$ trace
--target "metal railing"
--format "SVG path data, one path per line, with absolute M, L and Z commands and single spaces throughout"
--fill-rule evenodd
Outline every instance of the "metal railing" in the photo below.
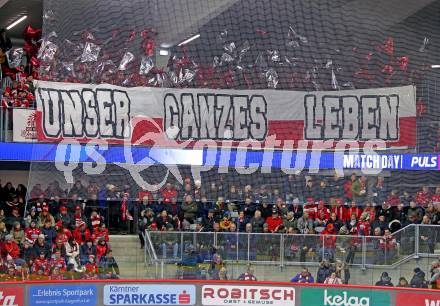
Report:
M 149 264 L 156 262 L 163 264 L 174 263 L 181 261 L 189 250 L 195 250 L 200 258 L 209 263 L 215 254 L 226 262 L 234 262 L 246 264 L 265 264 L 278 265 L 282 267 L 292 265 L 317 265 L 324 259 L 341 262 L 364 269 L 377 266 L 390 267 L 395 267 L 413 258 L 434 256 L 435 246 L 440 235 L 440 226 L 420 225 L 410 225 L 394 233 L 388 238 L 381 236 L 362 236 L 340 235 L 327 236 L 317 235 L 262 233 L 219 232 L 163 232 L 147 231 L 145 237 L 146 248 L 152 248 L 147 251 L 149 257 Z

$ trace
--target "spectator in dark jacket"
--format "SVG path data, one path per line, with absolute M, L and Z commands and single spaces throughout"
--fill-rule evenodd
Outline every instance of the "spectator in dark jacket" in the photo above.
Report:
M 109 279 L 119 278 L 120 271 L 117 263 L 115 259 L 112 254 L 112 250 L 109 250 L 105 256 L 101 257 L 99 264 L 100 273 L 102 278 Z
M 397 209 L 394 215 L 394 219 L 398 220 L 402 225 L 407 219 L 408 213 L 408 208 L 403 205 L 405 204 L 402 203 L 397 206 Z
M 425 279 L 425 273 L 418 267 L 414 269 L 414 274 L 410 282 L 410 287 L 415 288 L 428 288 L 427 283 L 427 282 Z
M 13 47 L 12 46 L 11 40 L 7 34 L 5 29 L 3 28 L 1 29 L 0 30 L 0 48 L 3 53 L 4 53 Z
M 334 227 L 337 232 L 339 232 L 340 228 L 343 226 L 342 222 L 338 219 L 336 213 L 332 212 L 329 219 L 325 225 L 326 227 L 329 224 L 333 224 Z
M 50 245 L 46 243 L 44 234 L 40 234 L 34 244 L 33 249 L 34 257 L 40 257 L 38 256 L 42 253 L 40 252 L 45 252 L 46 256 L 46 258 L 49 258 L 51 254 L 50 253 L 51 246 Z
M 97 252 L 96 247 L 91 239 L 89 239 L 85 244 L 81 245 L 80 250 L 80 261 L 82 265 L 85 265 L 86 264 L 88 260 L 90 255 L 93 255 L 96 259 Z
M 374 231 L 376 228 L 380 228 L 381 232 L 382 235 L 386 229 L 388 228 L 388 224 L 389 224 L 386 220 L 385 215 L 381 214 L 380 214 L 378 218 L 372 222 L 371 229 L 371 235 L 374 235 Z
M 195 218 L 196 216 L 198 211 L 198 207 L 197 203 L 193 201 L 193 197 L 191 195 L 187 195 L 186 194 L 184 203 L 182 203 L 181 208 L 181 209 L 183 212 L 184 218 L 192 224 L 193 222 L 194 224 Z
M 57 222 L 61 220 L 64 228 L 72 229 L 74 228 L 74 224 L 72 216 L 69 214 L 67 209 L 65 206 L 61 206 L 59 210 L 59 213 L 56 215 L 55 220 Z
M 162 214 L 156 219 L 157 228 L 160 230 L 169 230 L 175 227 L 174 226 L 173 220 L 168 214 L 166 210 L 164 210 L 160 213 Z
M 391 276 L 390 278 L 387 272 L 383 272 L 379 281 L 377 281 L 375 285 L 378 286 L 388 286 L 392 287 L 394 286 L 392 282 L 391 281 Z
M 53 227 L 52 228 L 52 224 L 50 220 L 47 220 L 41 232 L 45 237 L 45 243 L 51 246 L 55 241 L 57 234 L 57 233 Z
M 393 212 L 390 205 L 386 203 L 382 203 L 382 204 L 376 211 L 376 221 L 382 215 L 384 216 L 385 222 L 390 222 L 393 218 Z
M 214 225 L 215 221 L 214 211 L 212 208 L 210 211 L 209 209 L 207 216 L 203 218 L 202 222 L 203 230 L 203 231 L 208 232 L 212 232 L 213 230 Z
M 384 183 L 384 178 L 379 176 L 376 182 L 372 188 L 373 202 L 377 205 L 379 205 L 385 201 L 387 197 L 388 190 L 387 190 L 385 182 Z
M 329 263 L 327 260 L 323 260 L 320 264 L 319 268 L 317 272 L 316 282 L 319 283 L 324 283 L 325 279 L 330 276 L 332 272 L 333 272 Z
M 241 204 L 240 210 L 244 212 L 244 213 L 247 218 L 251 218 L 254 216 L 256 208 L 256 206 L 253 202 L 252 204 L 252 200 L 250 197 L 246 197 L 248 198 L 245 198 L 245 202 L 242 206 Z
M 257 212 L 256 210 L 254 216 L 250 221 L 250 222 L 252 226 L 253 232 L 258 233 L 264 232 L 263 231 L 263 226 L 265 222 L 266 221 L 262 218 L 261 213 L 258 209 Z
M 418 223 L 420 223 L 424 214 L 424 209 L 418 206 L 417 205 L 415 201 L 411 201 L 410 203 L 410 207 L 408 209 L 408 216 L 413 215 L 415 216 L 417 224 Z

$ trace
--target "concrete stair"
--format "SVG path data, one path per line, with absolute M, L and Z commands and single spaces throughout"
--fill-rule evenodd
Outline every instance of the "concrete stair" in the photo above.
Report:
M 110 244 L 113 251 L 113 255 L 115 258 L 120 268 L 121 278 L 147 278 L 146 272 L 147 272 L 144 261 L 144 249 L 140 249 L 140 244 L 139 239 L 137 235 L 110 235 Z

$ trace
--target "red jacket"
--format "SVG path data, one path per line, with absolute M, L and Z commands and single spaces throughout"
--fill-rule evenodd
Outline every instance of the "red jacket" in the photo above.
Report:
M 365 208 L 364 210 L 364 213 L 368 213 L 369 215 L 369 221 L 370 223 L 374 221 L 375 220 L 375 216 L 376 212 L 374 208 L 372 207 L 368 208 L 369 209 Z
M 98 265 L 95 263 L 93 263 L 87 262 L 85 265 L 86 272 L 91 273 L 91 272 L 98 273 L 99 273 Z
M 395 195 L 389 195 L 389 197 L 387 199 L 386 203 L 394 207 L 395 206 L 399 205 L 400 204 L 400 200 L 398 196 L 396 195 L 398 194 L 393 194 Z
M 50 266 L 49 262 L 46 258 L 44 259 L 37 257 L 34 261 L 34 262 L 32 266 L 32 273 L 36 273 L 35 274 L 41 269 L 45 270 L 44 271 L 44 275 L 49 275 L 50 270 Z
M 440 194 L 433 194 L 431 198 L 434 203 L 440 203 Z
M 431 194 L 429 193 L 425 193 L 422 191 L 418 191 L 416 195 L 416 203 L 423 207 L 426 207 L 431 200 Z
M 317 211 L 316 218 L 321 220 L 324 221 L 328 221 L 328 220 L 330 217 L 330 212 L 328 208 L 324 207 L 322 208 L 318 208 Z
M 7 255 L 9 255 L 14 259 L 15 259 L 19 258 L 20 254 L 20 249 L 16 242 L 11 241 L 7 243 L 4 243 L 1 250 L 1 252 L 3 257 L 7 257 Z
M 96 229 L 95 229 L 92 235 L 92 240 L 94 240 L 94 241 L 102 237 L 107 243 L 109 240 L 108 230 L 106 227 L 104 231 L 102 231 L 98 228 Z
M 349 180 L 345 182 L 343 187 L 344 189 L 344 191 L 345 197 L 351 200 L 352 198 L 352 194 L 351 189 L 353 181 Z
M 371 229 L 371 225 L 369 221 L 361 221 L 357 223 L 357 230 L 359 234 L 359 235 L 364 236 L 369 236 L 369 234 Z
M 152 192 L 146 191 L 140 191 L 138 194 L 138 198 L 140 202 L 143 202 L 144 201 L 144 197 L 148 197 L 148 201 L 145 203 L 149 204 L 153 199 L 153 197 L 151 193 Z
M 341 222 L 345 223 L 348 219 L 347 212 L 347 208 L 343 206 L 333 206 L 331 209 L 331 213 L 336 213 L 337 217 Z
M 324 248 L 330 248 L 334 249 L 336 246 L 336 232 L 330 232 L 326 229 L 324 229 L 321 233 L 320 239 L 321 243 L 323 243 Z M 322 247 L 322 244 L 321 245 Z
M 63 244 L 67 242 L 68 240 L 72 235 L 72 234 L 69 229 L 63 228 L 62 232 L 57 232 L 56 240 L 54 241 L 61 240 L 63 241 Z
M 177 191 L 174 189 L 166 190 L 168 189 L 163 189 L 161 192 L 163 198 L 165 203 L 171 203 L 172 198 L 176 198 L 177 194 Z
M 33 228 L 29 227 L 25 229 L 25 236 L 26 240 L 33 244 L 37 239 L 39 234 L 41 234 L 41 230 L 38 228 Z
M 307 212 L 309 217 L 309 219 L 313 219 L 313 221 L 316 217 L 317 209 L 317 205 L 313 204 L 305 204 L 303 208 L 303 212 Z
M 105 255 L 107 253 L 108 249 L 109 249 L 107 244 L 101 245 L 102 244 L 97 244 L 96 247 L 96 253 L 97 261 L 99 261 L 101 257 Z
M 50 261 L 50 265 L 53 269 L 53 267 L 58 267 L 61 273 L 67 272 L 66 271 L 66 264 L 65 259 L 61 258 L 57 258 L 59 259 L 51 259 Z
M 388 236 L 390 237 L 382 237 L 379 241 L 379 245 L 380 249 L 385 250 L 394 250 L 397 248 L 397 244 L 396 239 L 392 236 Z
M 268 224 L 268 228 L 270 232 L 274 232 L 279 225 L 283 224 L 282 218 L 278 216 L 279 217 L 274 218 L 271 216 L 269 217 L 267 217 L 266 222 Z
M 81 228 L 76 228 L 73 233 L 73 236 L 77 243 L 81 245 L 91 238 L 91 235 L 89 229 L 86 228 L 83 233 L 80 229 Z

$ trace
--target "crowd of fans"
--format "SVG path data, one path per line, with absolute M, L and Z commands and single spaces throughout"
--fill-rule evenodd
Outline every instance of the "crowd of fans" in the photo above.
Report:
M 6 108 L 20 107 L 23 108 L 31 108 L 35 106 L 35 101 L 33 85 L 33 76 L 28 74 L 24 72 L 20 72 L 17 77 L 17 80 L 12 82 L 12 87 L 7 86 L 4 91 L 1 100 L 1 107 Z
M 6 281 L 19 280 L 33 280 L 94 279 L 118 278 L 119 272 L 118 264 L 113 256 L 109 240 L 108 229 L 96 209 L 91 209 L 90 213 L 86 216 L 83 204 L 72 195 L 68 201 L 60 201 L 59 195 L 51 194 L 52 187 L 39 193 L 37 197 L 30 199 L 26 207 L 25 200 L 27 192 L 25 186 L 20 184 L 15 189 L 10 182 L 0 188 L 1 201 L 0 212 L 0 280 Z
M 316 274 L 316 278 L 310 273 L 308 268 L 305 268 L 291 279 L 291 282 L 302 283 L 311 283 L 336 284 L 348 284 L 349 277 L 349 271 L 347 267 L 344 263 L 338 262 L 336 264 L 332 264 L 325 260 L 321 262 Z M 431 277 L 426 280 L 426 274 L 418 266 L 413 270 L 413 274 L 409 282 L 404 276 L 400 277 L 396 286 L 400 287 L 421 288 L 427 288 L 430 286 L 434 289 L 439 288 L 437 284 L 438 278 L 438 268 L 440 264 L 440 261 L 437 261 L 432 264 L 431 271 Z M 395 286 L 388 272 L 383 272 L 379 280 L 374 284 L 377 286 L 386 286 L 391 287 Z
M 3 88 L 0 88 L 1 107 L 6 108 L 21 107 L 26 108 L 35 107 L 34 87 L 33 83 L 34 77 L 38 74 L 34 73 L 31 73 L 31 65 L 26 61 L 24 56 L 18 57 L 19 61 L 20 62 L 12 64 L 17 67 L 10 67 L 13 65 L 8 63 L 14 61 L 12 55 L 7 56 L 8 53 L 12 52 L 12 44 L 10 38 L 9 38 L 5 29 L 0 29 L 0 69 L 1 67 L 0 81 L 2 81 L 2 75 L 9 78 L 12 85 L 8 84 L 1 84 Z
M 320 261 L 327 261 L 333 265 L 337 262 L 336 234 L 351 237 L 343 247 L 346 255 L 343 264 L 349 267 L 361 242 L 361 236 L 377 236 L 373 243 L 374 264 L 389 264 L 396 255 L 400 242 L 392 232 L 411 224 L 440 224 L 440 187 L 435 190 L 425 187 L 412 195 L 406 193 L 398 194 L 382 177 L 370 178 L 353 174 L 349 177 L 322 178 L 297 175 L 288 175 L 281 186 L 261 186 L 255 190 L 251 185 L 241 186 L 229 183 L 219 176 L 219 182 L 206 185 L 186 177 L 183 185 L 168 183 L 156 192 L 141 190 L 135 192 L 127 185 L 120 187 L 110 184 L 102 186 L 91 180 L 87 185 L 78 180 L 70 190 L 64 190 L 55 181 L 45 188 L 37 183 L 28 193 L 24 185 L 18 185 L 15 189 L 10 182 L 1 188 L 0 230 L 1 272 L 7 278 L 16 277 L 34 279 L 60 277 L 104 278 L 115 277 L 120 273 L 111 252 L 106 224 L 119 231 L 126 230 L 133 232 L 137 225 L 141 243 L 144 248 L 143 234 L 146 230 L 170 233 L 174 231 L 309 234 L 318 234 L 307 240 L 293 239 L 289 249 L 285 250 L 287 260 L 297 257 L 302 263 L 313 248 Z M 162 258 L 182 258 L 181 250 L 187 251 L 174 236 L 174 240 L 167 238 L 161 241 Z M 438 233 L 427 226 L 425 231 L 420 229 L 420 249 L 433 254 Z M 218 262 L 222 263 L 229 253 L 243 255 L 232 248 L 242 243 L 237 240 L 223 244 L 231 247 L 209 253 L 212 260 L 216 254 Z M 264 247 L 279 254 L 269 240 Z
M 138 196 L 140 207 L 139 227 L 141 244 L 143 244 L 142 234 L 144 230 L 155 231 L 241 232 L 264 233 L 311 234 L 320 234 L 320 241 L 311 241 L 301 245 L 293 243 L 290 252 L 293 257 L 299 252 L 300 261 L 304 261 L 307 249 L 319 245 L 323 246 L 319 251 L 320 259 L 325 258 L 334 262 L 336 247 L 336 235 L 349 235 L 353 237 L 346 246 L 347 262 L 352 264 L 354 255 L 361 242 L 360 236 L 377 236 L 374 240 L 374 264 L 389 263 L 396 255 L 399 244 L 392 232 L 411 224 L 440 224 L 440 187 L 433 194 L 429 187 L 424 187 L 413 195 L 406 193 L 399 194 L 396 190 L 390 190 L 382 177 L 375 178 L 374 182 L 367 183 L 367 177 L 353 175 L 349 178 L 334 177 L 328 181 L 290 175 L 280 188 L 270 188 L 264 185 L 255 190 L 250 184 L 241 188 L 236 185 L 224 186 L 213 183 L 206 188 L 198 181 L 193 183 L 188 178 L 180 191 L 169 182 L 161 191 L 154 194 L 147 191 L 141 191 Z M 433 253 L 437 237 L 436 232 L 427 227 L 421 229 L 420 246 L 423 252 Z M 163 257 L 167 257 L 168 253 L 176 257 L 178 250 L 178 241 L 163 242 Z

